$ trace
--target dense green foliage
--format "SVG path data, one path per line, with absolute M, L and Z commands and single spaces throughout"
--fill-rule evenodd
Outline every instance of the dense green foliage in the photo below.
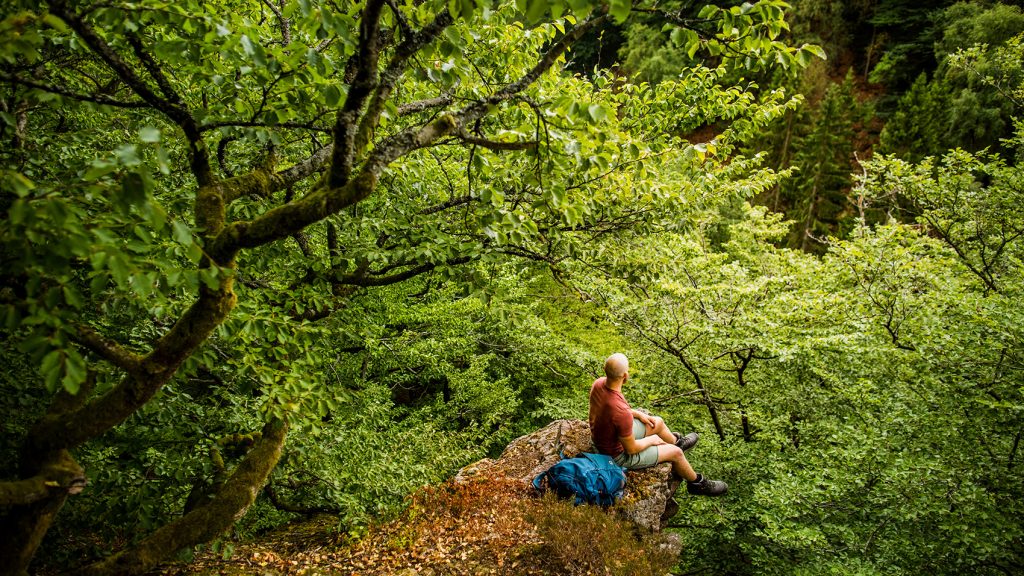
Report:
M 1020 112 L 1021 100 L 1007 93 L 1021 82 L 1021 35 L 1024 31 L 1024 14 L 1019 7 L 999 4 L 982 11 L 972 4 L 961 1 L 943 12 L 944 30 L 935 47 L 939 67 L 930 78 L 923 72 L 903 96 L 881 135 L 880 149 L 887 152 L 898 152 L 910 159 L 919 160 L 926 156 L 942 154 L 946 150 L 959 147 L 972 151 L 1001 146 L 1001 141 L 1013 134 L 1012 117 Z
M 224 0 L 215 12 L 200 2 L 6 6 L 0 24 L 2 334 L 0 508 L 6 536 L 45 515 L 41 558 L 64 570 L 150 541 L 231 497 L 230 483 L 244 481 L 253 498 L 232 508 L 224 524 L 242 538 L 310 512 L 329 511 L 351 535 L 403 508 L 408 496 L 555 417 L 586 417 L 586 390 L 606 354 L 623 350 L 632 360 L 628 399 L 664 416 L 673 429 L 701 431 L 703 440 L 690 456 L 696 469 L 731 483 L 724 500 L 686 498 L 675 521 L 685 544 L 680 571 L 739 574 L 1013 574 L 1024 570 L 1024 469 L 1019 465 L 1024 383 L 1024 146 L 1021 11 L 1001 2 L 942 2 L 939 8 L 898 1 L 694 2 L 289 2 Z M 596 58 L 605 40 L 619 47 L 616 72 Z M 223 530 L 173 545 L 185 557 Z M 23 510 L 51 501 L 56 505 L 12 522 Z M 19 487 L 36 478 L 50 482 L 31 494 Z M 381 29 L 364 33 L 375 5 Z

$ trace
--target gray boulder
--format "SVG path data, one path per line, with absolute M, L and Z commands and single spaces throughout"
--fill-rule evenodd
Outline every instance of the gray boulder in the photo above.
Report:
M 545 427 L 516 439 L 508 445 L 499 458 L 481 460 L 462 469 L 455 477 L 456 482 L 463 482 L 479 476 L 502 476 L 528 483 L 560 460 L 559 448 L 568 459 L 582 452 L 595 452 L 590 435 L 589 424 L 582 420 L 556 420 Z M 670 465 L 666 463 L 644 470 L 627 472 L 627 481 L 624 497 L 613 509 L 615 513 L 650 531 L 661 531 L 680 508 L 673 497 L 681 482 L 673 478 Z

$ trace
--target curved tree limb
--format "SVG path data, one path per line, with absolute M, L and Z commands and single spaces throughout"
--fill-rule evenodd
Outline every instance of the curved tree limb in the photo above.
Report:
M 119 343 L 104 336 L 89 326 L 79 325 L 76 330 L 71 336 L 74 341 L 95 353 L 115 366 L 127 372 L 133 372 L 139 368 L 143 357 L 123 347 Z
M 432 41 L 454 22 L 447 8 L 438 13 L 432 22 L 419 31 L 407 35 L 399 46 L 380 79 L 361 122 L 353 144 L 353 155 L 358 157 L 368 144 L 373 132 L 377 127 L 386 102 L 390 97 L 395 86 L 405 70 L 408 60 L 419 50 Z
M 88 402 L 71 412 L 62 414 L 47 414 L 32 429 L 26 442 L 29 449 L 44 452 L 65 448 L 73 448 L 121 423 L 150 399 L 168 382 L 180 366 L 224 319 L 235 304 L 232 278 L 224 278 L 216 291 L 203 287 L 199 298 L 164 336 L 158 340 L 151 352 L 140 360 L 137 367 L 124 376 L 119 384 L 105 394 Z
M 486 98 L 450 115 L 444 115 L 422 127 L 411 127 L 387 138 L 377 145 L 355 178 L 349 178 L 354 160 L 351 152 L 356 142 L 355 135 L 350 132 L 351 126 L 343 122 L 343 116 L 356 114 L 376 84 L 376 78 L 364 78 L 360 89 L 367 93 L 354 96 L 355 83 L 350 90 L 345 109 L 359 105 L 354 111 L 341 111 L 336 127 L 333 147 L 322 149 L 305 161 L 270 178 L 253 178 L 253 182 L 266 185 L 272 191 L 315 172 L 326 158 L 331 157 L 331 169 L 326 185 L 295 201 L 273 209 L 252 220 L 232 223 L 214 240 L 209 250 L 219 260 L 229 260 L 239 249 L 255 247 L 290 236 L 305 227 L 366 198 L 372 193 L 383 170 L 397 159 L 415 150 L 432 144 L 441 138 L 455 134 L 464 126 L 487 114 L 492 106 L 515 97 L 552 67 L 573 42 L 608 17 L 602 14 L 595 14 L 551 45 L 537 64 L 521 78 Z M 362 47 L 368 59 L 380 56 L 373 50 L 379 48 L 374 39 Z M 444 20 L 439 18 L 433 24 L 443 30 Z M 376 16 L 364 14 L 364 18 L 379 18 L 379 5 Z M 338 162 L 350 164 L 348 168 L 338 168 Z M 350 151 L 339 150 L 339 146 L 348 146 Z
M 0 506 L 24 506 L 51 497 L 54 493 L 63 492 L 67 494 L 78 494 L 84 487 L 86 483 L 84 471 L 79 465 L 69 458 L 65 458 L 49 464 L 38 474 L 30 478 L 16 481 L 0 482 Z
M 7 483 L 7 495 L 0 504 L 11 507 L 0 518 L 0 557 L 3 561 L 0 567 L 4 574 L 27 574 L 27 568 L 50 526 L 69 495 L 78 493 L 85 484 L 84 472 L 67 450 L 58 450 L 44 454 L 33 454 L 40 462 L 38 475 L 34 474 L 24 483 Z M 43 476 L 43 492 L 35 484 L 37 476 Z
M 249 509 L 278 461 L 287 435 L 287 425 L 282 421 L 276 420 L 265 424 L 260 438 L 209 500 L 176 520 L 160 528 L 131 548 L 84 568 L 79 573 L 88 576 L 106 576 L 114 574 L 138 574 L 143 573 L 179 550 L 211 540 L 229 528 Z

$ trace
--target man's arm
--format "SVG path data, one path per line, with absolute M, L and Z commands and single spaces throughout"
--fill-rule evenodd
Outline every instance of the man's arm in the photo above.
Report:
M 631 409 L 631 413 L 634 418 L 638 419 L 648 427 L 653 428 L 655 424 L 650 415 L 644 413 L 634 409 Z
M 632 435 L 624 437 L 619 437 L 619 440 L 627 454 L 633 455 L 645 449 L 650 446 L 655 446 L 667 443 L 657 435 L 653 434 L 637 441 Z

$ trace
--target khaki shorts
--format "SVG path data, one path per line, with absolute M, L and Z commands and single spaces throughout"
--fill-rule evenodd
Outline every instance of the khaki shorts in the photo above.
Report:
M 658 463 L 658 450 L 657 446 L 650 446 L 631 456 L 624 451 L 613 459 L 618 465 L 628 469 L 641 469 L 653 466 Z M 646 427 L 639 419 L 633 418 L 633 432 L 634 438 L 638 440 L 647 436 Z

